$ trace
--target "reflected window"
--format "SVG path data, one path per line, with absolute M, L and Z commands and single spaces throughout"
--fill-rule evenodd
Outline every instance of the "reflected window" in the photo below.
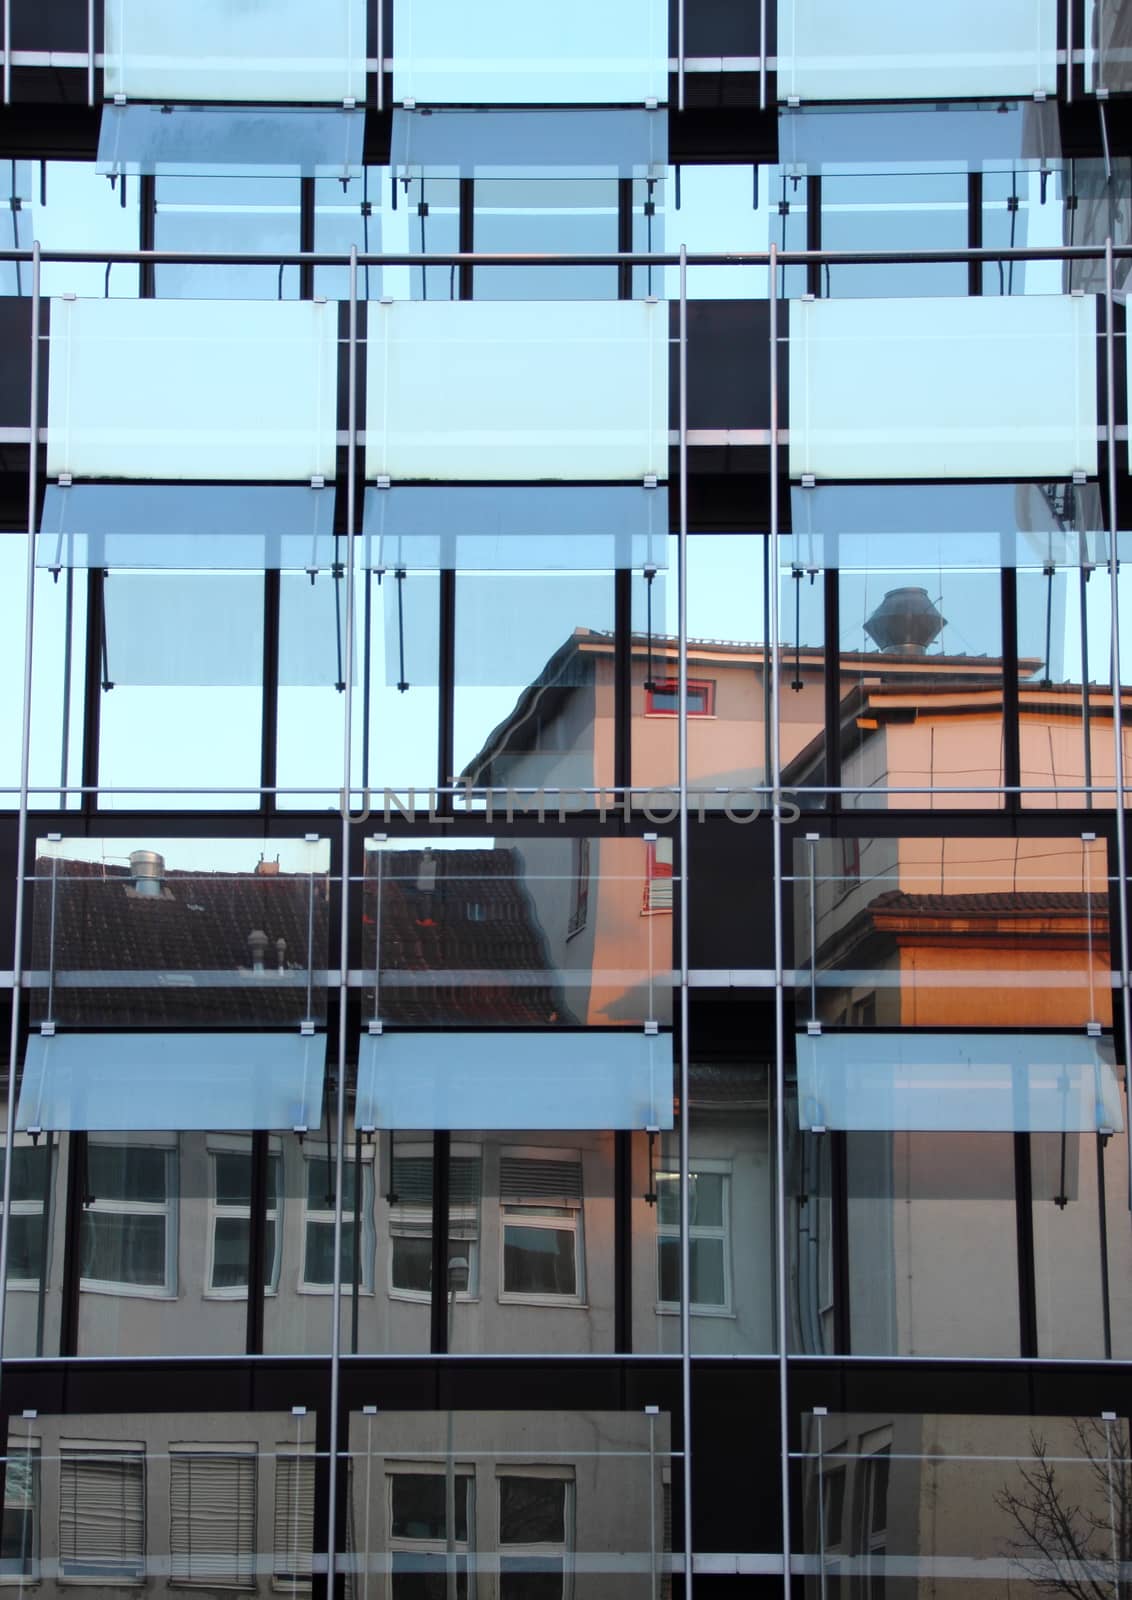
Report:
M 9 1288 L 38 1289 L 44 1268 L 46 1244 L 45 1217 L 49 1212 L 52 1179 L 53 1145 L 50 1137 L 33 1144 L 16 1144 L 12 1165 L 11 1202 L 9 1215 L 7 1272 Z M 4 1152 L 0 1149 L 0 1184 L 3 1180 Z
M 444 1470 L 418 1463 L 398 1463 L 398 1470 L 386 1476 L 392 1567 L 391 1594 L 394 1600 L 427 1600 L 444 1590 L 448 1546 L 446 1512 L 447 1479 Z M 473 1547 L 469 1532 L 475 1528 L 474 1499 L 475 1479 L 472 1467 L 455 1463 L 455 1523 L 451 1534 L 457 1556 L 456 1595 L 463 1600 L 469 1595 L 468 1556 Z
M 670 678 L 653 682 L 651 688 L 646 684 L 646 715 L 679 715 L 679 684 Z M 687 687 L 687 715 L 692 716 L 709 716 L 714 715 L 715 681 L 689 679 Z
M 274 1510 L 274 1530 L 272 1572 L 275 1588 L 293 1594 L 308 1594 L 312 1589 L 316 1460 L 313 1453 L 280 1450 L 275 1457 Z
M 315 250 L 347 255 L 354 244 L 361 254 L 446 254 L 460 251 L 460 187 L 458 179 L 440 176 L 392 177 L 387 167 L 366 167 L 361 175 L 344 182 L 328 177 L 315 179 Z M 359 266 L 358 297 L 365 300 L 388 296 L 398 299 L 449 300 L 459 299 L 459 269 L 453 265 Z M 315 294 L 345 301 L 349 293 L 349 268 L 321 265 L 315 269 Z
M 433 1236 L 432 1192 L 433 1166 L 431 1147 L 398 1145 L 392 1161 L 392 1192 L 389 1215 L 390 1241 L 390 1292 L 399 1297 L 426 1299 L 431 1297 Z M 473 1299 L 478 1293 L 479 1244 L 482 1161 L 477 1146 L 453 1145 L 449 1162 L 449 1223 L 448 1228 L 449 1290 L 456 1298 Z
M 230 1588 L 253 1586 L 256 1573 L 256 1513 L 257 1457 L 254 1445 L 202 1450 L 175 1449 L 170 1451 L 169 1557 L 171 1582 Z
M 574 1498 L 573 1468 L 542 1467 L 537 1474 L 528 1468 L 522 1474 L 509 1472 L 499 1475 L 500 1600 L 561 1600 L 567 1593 L 572 1542 Z
M 84 1446 L 80 1448 L 61 1448 L 59 1471 L 59 1558 L 61 1579 L 135 1584 L 145 1577 L 145 1513 L 146 1459 L 141 1445 L 130 1450 Z
M 554 1302 L 584 1300 L 584 1272 L 582 1226 L 582 1163 L 577 1152 L 540 1151 L 536 1154 L 503 1151 L 500 1163 L 500 1201 L 502 1217 L 502 1298 Z
M 731 1308 L 730 1269 L 730 1173 L 725 1163 L 695 1161 L 689 1174 L 691 1303 L 693 1312 L 729 1312 Z M 657 1217 L 658 1302 L 663 1310 L 677 1310 L 680 1298 L 680 1212 L 679 1173 L 661 1172 L 656 1175 Z
M 244 1149 L 224 1149 L 211 1152 L 212 1194 L 209 1265 L 207 1287 L 210 1294 L 246 1297 L 250 1269 L 252 1153 Z M 278 1290 L 283 1235 L 278 1223 L 283 1199 L 282 1156 L 277 1150 L 268 1154 L 268 1175 L 263 1287 L 269 1294 Z
M 336 1174 L 332 1160 L 307 1154 L 306 1159 L 306 1192 L 304 1208 L 304 1247 L 301 1278 L 301 1287 L 308 1290 L 329 1290 L 334 1282 L 333 1250 L 335 1222 Z M 341 1282 L 344 1288 L 354 1286 L 355 1237 L 359 1238 L 360 1290 L 372 1293 L 375 1243 L 373 1214 L 374 1204 L 374 1169 L 371 1161 L 363 1161 L 360 1195 L 358 1191 L 357 1163 L 348 1160 L 343 1167 L 343 1214 L 341 1230 Z
M 4 1466 L 4 1489 L 0 1538 L 0 1579 L 39 1580 L 40 1455 L 39 1440 L 20 1437 L 18 1441 L 13 1439 Z
M 110 1143 L 90 1137 L 86 1149 L 86 1182 L 79 1240 L 82 1290 L 119 1294 L 163 1297 L 176 1295 L 176 1148 Z

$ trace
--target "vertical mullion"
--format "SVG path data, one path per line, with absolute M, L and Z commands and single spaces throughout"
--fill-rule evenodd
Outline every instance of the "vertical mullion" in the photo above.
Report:
M 79 1307 L 81 1264 L 81 1227 L 87 1187 L 87 1133 L 75 1131 L 69 1135 L 68 1147 L 61 1299 L 60 1356 L 78 1355 Z
M 439 575 L 440 595 L 440 624 L 438 782 L 444 788 L 453 774 L 454 747 L 455 643 L 456 611 L 456 572 L 446 568 Z M 452 814 L 452 796 L 442 796 L 437 808 L 442 814 Z
M 281 575 L 278 569 L 265 569 L 263 595 L 263 646 L 261 733 L 261 807 L 267 814 L 277 810 L 278 804 L 274 791 L 277 781 L 278 729 L 279 716 Z
M 632 1326 L 632 1175 L 633 1133 L 628 1130 L 617 1130 L 614 1135 L 614 1295 L 615 1351 L 620 1354 L 630 1353 L 633 1347 Z
M 300 238 L 299 247 L 301 252 L 313 252 L 315 248 L 315 222 L 316 178 L 303 176 L 300 180 Z M 299 295 L 301 299 L 313 299 L 315 290 L 315 269 L 313 263 L 303 263 L 299 269 Z
M 462 253 L 471 253 L 474 249 L 475 178 L 460 178 L 459 183 L 458 249 Z M 458 272 L 458 299 L 471 300 L 474 294 L 474 266 L 470 263 L 461 263 Z
M 451 1141 L 449 1131 L 437 1130 L 433 1136 L 432 1181 L 432 1285 L 430 1319 L 430 1348 L 433 1354 L 448 1353 L 448 1247 L 450 1183 L 449 1162 Z
M 1038 1357 L 1033 1216 L 1033 1194 L 1030 1137 L 1028 1132 L 1016 1131 L 1014 1135 L 1014 1178 L 1017 1230 L 1020 1353 L 1025 1358 Z
M 102 662 L 102 644 L 105 621 L 105 591 L 106 575 L 102 568 L 90 568 L 87 574 L 87 631 L 84 676 L 83 741 L 81 761 L 82 805 L 83 815 L 90 816 L 99 809 L 100 797 L 97 790 L 99 780 L 99 752 L 101 709 L 103 689 Z
M 144 175 L 138 178 L 139 192 L 139 226 L 140 248 L 144 250 L 156 250 L 156 176 Z M 142 262 L 139 271 L 139 297 L 145 299 L 155 298 L 156 294 L 156 269 L 153 262 Z M 117 181 L 124 185 L 127 180 L 124 172 Z
M 1007 789 L 1016 791 L 1020 783 L 1020 730 L 1018 678 L 1017 573 L 1013 567 L 1004 567 L 1001 574 L 1003 661 L 1003 781 Z M 1007 810 L 1021 810 L 1022 797 L 1018 792 L 1004 795 L 1004 805 Z M 1044 804 L 1050 797 L 1043 797 Z
M 633 248 L 633 178 L 618 178 L 618 214 L 617 218 L 618 238 L 617 249 L 619 253 L 631 253 Z M 633 298 L 633 266 L 628 263 L 620 263 L 617 268 L 618 282 L 617 295 L 622 301 Z
M 968 224 L 967 243 L 969 248 L 981 248 L 983 241 L 983 175 L 979 170 L 968 173 L 967 192 Z M 984 265 L 979 259 L 968 262 L 968 295 L 979 296 L 983 293 L 983 277 Z
M 269 1135 L 264 1130 L 252 1133 L 249 1206 L 248 1296 L 247 1303 L 246 1351 L 250 1356 L 261 1353 L 264 1346 L 266 1255 L 266 1212 L 268 1207 Z M 277 1216 L 276 1229 L 280 1227 L 282 1219 Z

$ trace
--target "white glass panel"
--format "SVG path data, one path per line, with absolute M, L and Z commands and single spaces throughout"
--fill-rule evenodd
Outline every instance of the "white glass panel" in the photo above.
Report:
M 795 96 L 803 100 L 893 100 L 995 97 L 1056 92 L 1057 36 L 1057 0 L 951 0 L 945 5 L 909 4 L 907 0 L 870 0 L 851 6 L 842 0 L 778 0 L 778 91 L 780 102 Z
M 61 299 L 51 301 L 48 421 L 48 473 L 91 478 L 300 481 L 316 475 L 333 478 L 335 462 L 337 387 L 337 306 L 332 303 L 158 300 L 133 301 Z
M 790 308 L 790 475 L 840 479 L 1060 477 L 1097 472 L 1096 303 L 1091 296 L 1022 296 L 1011 298 L 931 298 L 791 301 Z
M 668 305 L 642 302 L 399 302 L 372 307 L 367 372 L 366 475 L 404 479 L 505 480 L 642 480 L 646 475 L 668 476 Z
M 529 0 L 494 0 L 490 6 L 472 6 L 464 0 L 394 0 L 394 99 L 429 104 L 639 104 L 648 99 L 667 99 L 668 0 L 620 0 L 613 6 L 602 0 L 575 0 L 568 6 L 549 7 L 529 4 Z
M 366 0 L 271 0 L 271 4 L 232 0 L 167 0 L 105 0 L 105 93 L 108 100 L 121 93 L 132 99 L 332 103 L 365 99 L 366 33 Z
M 218 1126 L 232 1130 L 319 1126 L 326 1037 L 261 1033 L 221 1034 L 204 1032 L 187 1034 L 63 1034 L 48 1038 L 35 1033 L 29 1037 L 17 1116 L 18 1129 L 66 1130 L 209 1129 Z
M 845 1130 L 1008 1131 L 1053 1132 L 1123 1130 L 1121 1089 L 1113 1068 L 1112 1043 L 1080 1034 L 1048 1035 L 985 1035 L 906 1032 L 895 1034 L 870 1033 L 797 1036 L 799 1118 L 801 1127 Z
M 608 1034 L 588 1032 L 542 1033 L 448 1032 L 441 1034 L 388 1033 L 362 1037 L 359 1064 L 357 1114 L 358 1125 L 400 1130 L 425 1129 L 639 1129 L 649 1126 L 673 1128 L 672 1035 Z

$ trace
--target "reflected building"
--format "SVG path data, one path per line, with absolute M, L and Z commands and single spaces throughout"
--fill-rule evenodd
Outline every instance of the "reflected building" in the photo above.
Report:
M 0 1580 L 19 1590 L 288 1595 L 294 1600 L 667 1600 L 722 1595 L 853 1600 L 1124 1594 L 1132 1583 L 1127 1385 L 1132 1348 L 1128 1036 L 1132 1023 L 1127 805 L 1132 753 L 1126 280 L 1131 253 L 1130 0 L 855 0 L 573 0 L 568 8 L 367 0 L 6 0 L 0 8 L 0 344 L 0 988 L 4 1009 L 0 1147 Z

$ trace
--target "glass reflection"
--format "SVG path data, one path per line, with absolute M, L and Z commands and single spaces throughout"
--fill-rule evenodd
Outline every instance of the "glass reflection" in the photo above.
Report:
M 136 179 L 114 184 L 97 173 L 91 161 L 0 161 L 0 192 L 10 211 L 4 246 L 29 250 L 34 240 L 45 250 L 136 250 L 140 247 L 138 189 Z M 46 262 L 41 267 L 41 293 L 50 297 L 70 293 L 89 296 L 134 297 L 138 295 L 138 265 Z M 29 296 L 32 291 L 30 263 L 0 262 L 0 294 Z
M 38 841 L 32 915 L 33 1021 L 76 1027 L 166 1028 L 205 1025 L 292 1027 L 307 1019 L 325 1019 L 329 894 L 329 843 L 277 840 L 270 855 L 250 840 L 141 839 L 67 839 Z
M 476 178 L 474 194 L 474 241 L 477 252 L 616 253 L 618 249 L 619 179 L 566 177 L 554 178 Z M 474 271 L 474 296 L 480 299 L 537 300 L 617 298 L 618 289 L 617 267 L 477 267 Z
M 848 838 L 795 844 L 794 931 L 798 1015 L 826 1025 L 895 1028 L 1076 1027 L 1091 1021 L 1109 1025 L 1112 1014 L 1105 841 L 1096 839 Z
M 389 1573 L 391 1594 L 421 1596 L 483 1593 L 483 1573 L 498 1571 L 499 1600 L 540 1600 L 544 1596 L 571 1594 L 590 1600 L 612 1591 L 640 1596 L 657 1592 L 669 1569 L 674 1462 L 669 1414 L 652 1412 L 396 1412 L 351 1415 L 349 1428 L 351 1553 L 345 1558 L 348 1583 L 363 1591 L 374 1577 Z
M 968 245 L 968 179 L 966 171 L 918 171 L 828 170 L 821 177 L 821 223 L 823 248 L 844 251 L 962 249 Z M 961 295 L 967 293 L 967 266 L 962 262 L 918 264 L 846 264 L 826 262 L 821 267 L 825 295 L 850 296 Z
M 347 254 L 354 244 L 360 253 L 454 253 L 460 250 L 460 192 L 458 179 L 436 175 L 396 178 L 387 167 L 366 167 L 361 175 L 345 182 L 329 177 L 315 179 L 315 250 Z M 359 269 L 358 295 L 365 300 L 389 296 L 400 299 L 454 300 L 460 297 L 458 268 L 447 266 L 363 266 Z M 320 266 L 315 268 L 315 294 L 345 301 L 349 294 L 348 267 Z
M 456 580 L 454 739 L 456 782 L 479 787 L 537 788 L 541 785 L 580 789 L 613 785 L 614 649 L 614 589 L 612 573 L 459 573 Z
M 937 1583 L 939 1572 L 963 1572 L 957 1585 L 1022 1595 L 1075 1592 L 1082 1570 L 1097 1594 L 1119 1593 L 1127 1535 L 1127 1509 L 1132 1480 L 1127 1421 L 1059 1416 L 860 1414 L 804 1414 L 800 1466 L 804 1550 L 815 1558 L 816 1570 L 806 1582 L 806 1595 L 817 1595 L 831 1582 L 840 1593 L 850 1580 L 869 1595 Z

